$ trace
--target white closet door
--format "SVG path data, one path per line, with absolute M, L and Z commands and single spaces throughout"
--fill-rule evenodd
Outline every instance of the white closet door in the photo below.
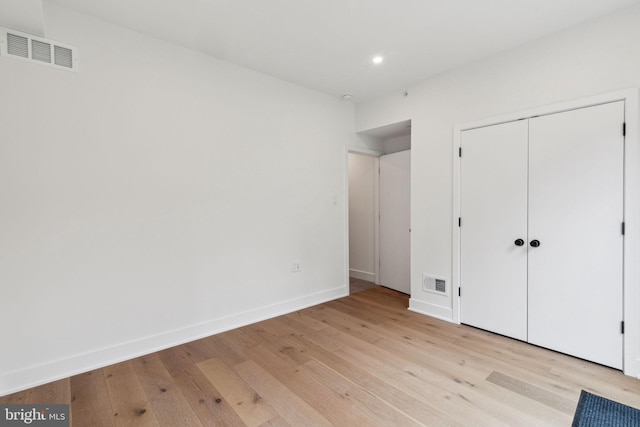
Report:
M 411 294 L 410 276 L 410 150 L 380 156 L 380 284 L 407 294 Z
M 539 240 L 539 247 L 529 246 L 529 342 L 609 366 L 621 369 L 623 342 L 621 330 L 623 296 L 622 283 L 623 238 L 621 232 L 621 223 L 623 219 L 623 145 L 622 126 L 624 118 L 624 103 L 618 102 L 530 119 L 529 241 Z
M 460 263 L 461 307 L 461 322 L 522 340 L 527 340 L 527 137 L 527 121 L 517 121 L 462 132 L 461 139 L 462 148 L 460 201 L 461 211 L 461 259 Z M 522 239 L 521 246 L 515 245 L 518 239 Z

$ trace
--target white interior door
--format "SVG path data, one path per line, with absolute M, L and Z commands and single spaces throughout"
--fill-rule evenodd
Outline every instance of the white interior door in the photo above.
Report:
M 410 276 L 410 150 L 380 156 L 380 182 L 379 186 L 380 200 L 380 284 L 407 294 L 411 294 Z
M 622 274 L 623 244 L 621 225 L 623 218 L 623 141 L 624 102 L 618 102 L 530 119 L 529 241 L 539 240 L 539 247 L 529 246 L 529 342 L 620 369 L 622 365 L 623 338 L 620 326 L 623 316 Z
M 463 131 L 460 139 L 462 148 L 460 201 L 461 217 L 461 256 L 460 267 L 461 303 L 461 322 L 522 340 L 527 340 L 527 131 L 527 120 Z

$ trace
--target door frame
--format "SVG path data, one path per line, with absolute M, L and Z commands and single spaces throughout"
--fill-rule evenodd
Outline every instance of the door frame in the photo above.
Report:
M 457 220 L 461 217 L 460 204 L 460 163 L 459 150 L 461 146 L 461 132 L 466 130 L 586 107 L 618 101 L 624 101 L 626 130 L 624 153 L 624 210 L 625 234 L 623 246 L 623 317 L 625 328 L 623 340 L 623 373 L 640 379 L 640 263 L 636 260 L 640 259 L 640 147 L 638 139 L 638 119 L 639 91 L 637 87 L 624 90 L 597 95 L 545 106 L 523 111 L 461 124 L 454 125 L 452 154 L 453 162 L 453 188 L 452 233 L 453 246 L 452 263 L 452 283 L 459 288 L 460 284 L 460 255 L 461 235 Z M 460 324 L 460 297 L 453 296 L 452 301 L 453 322 Z

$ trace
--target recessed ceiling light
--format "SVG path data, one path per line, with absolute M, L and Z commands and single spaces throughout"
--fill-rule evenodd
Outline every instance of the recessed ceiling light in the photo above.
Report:
M 383 62 L 384 58 L 381 56 L 375 56 L 374 58 L 373 56 L 372 62 L 375 64 L 379 64 Z

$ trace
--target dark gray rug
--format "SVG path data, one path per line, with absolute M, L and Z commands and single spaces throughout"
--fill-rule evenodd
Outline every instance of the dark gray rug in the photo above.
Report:
M 585 427 L 596 426 L 601 427 L 605 426 L 626 427 L 640 427 L 640 410 L 628 406 L 587 392 L 582 390 L 573 420 L 572 427 Z

